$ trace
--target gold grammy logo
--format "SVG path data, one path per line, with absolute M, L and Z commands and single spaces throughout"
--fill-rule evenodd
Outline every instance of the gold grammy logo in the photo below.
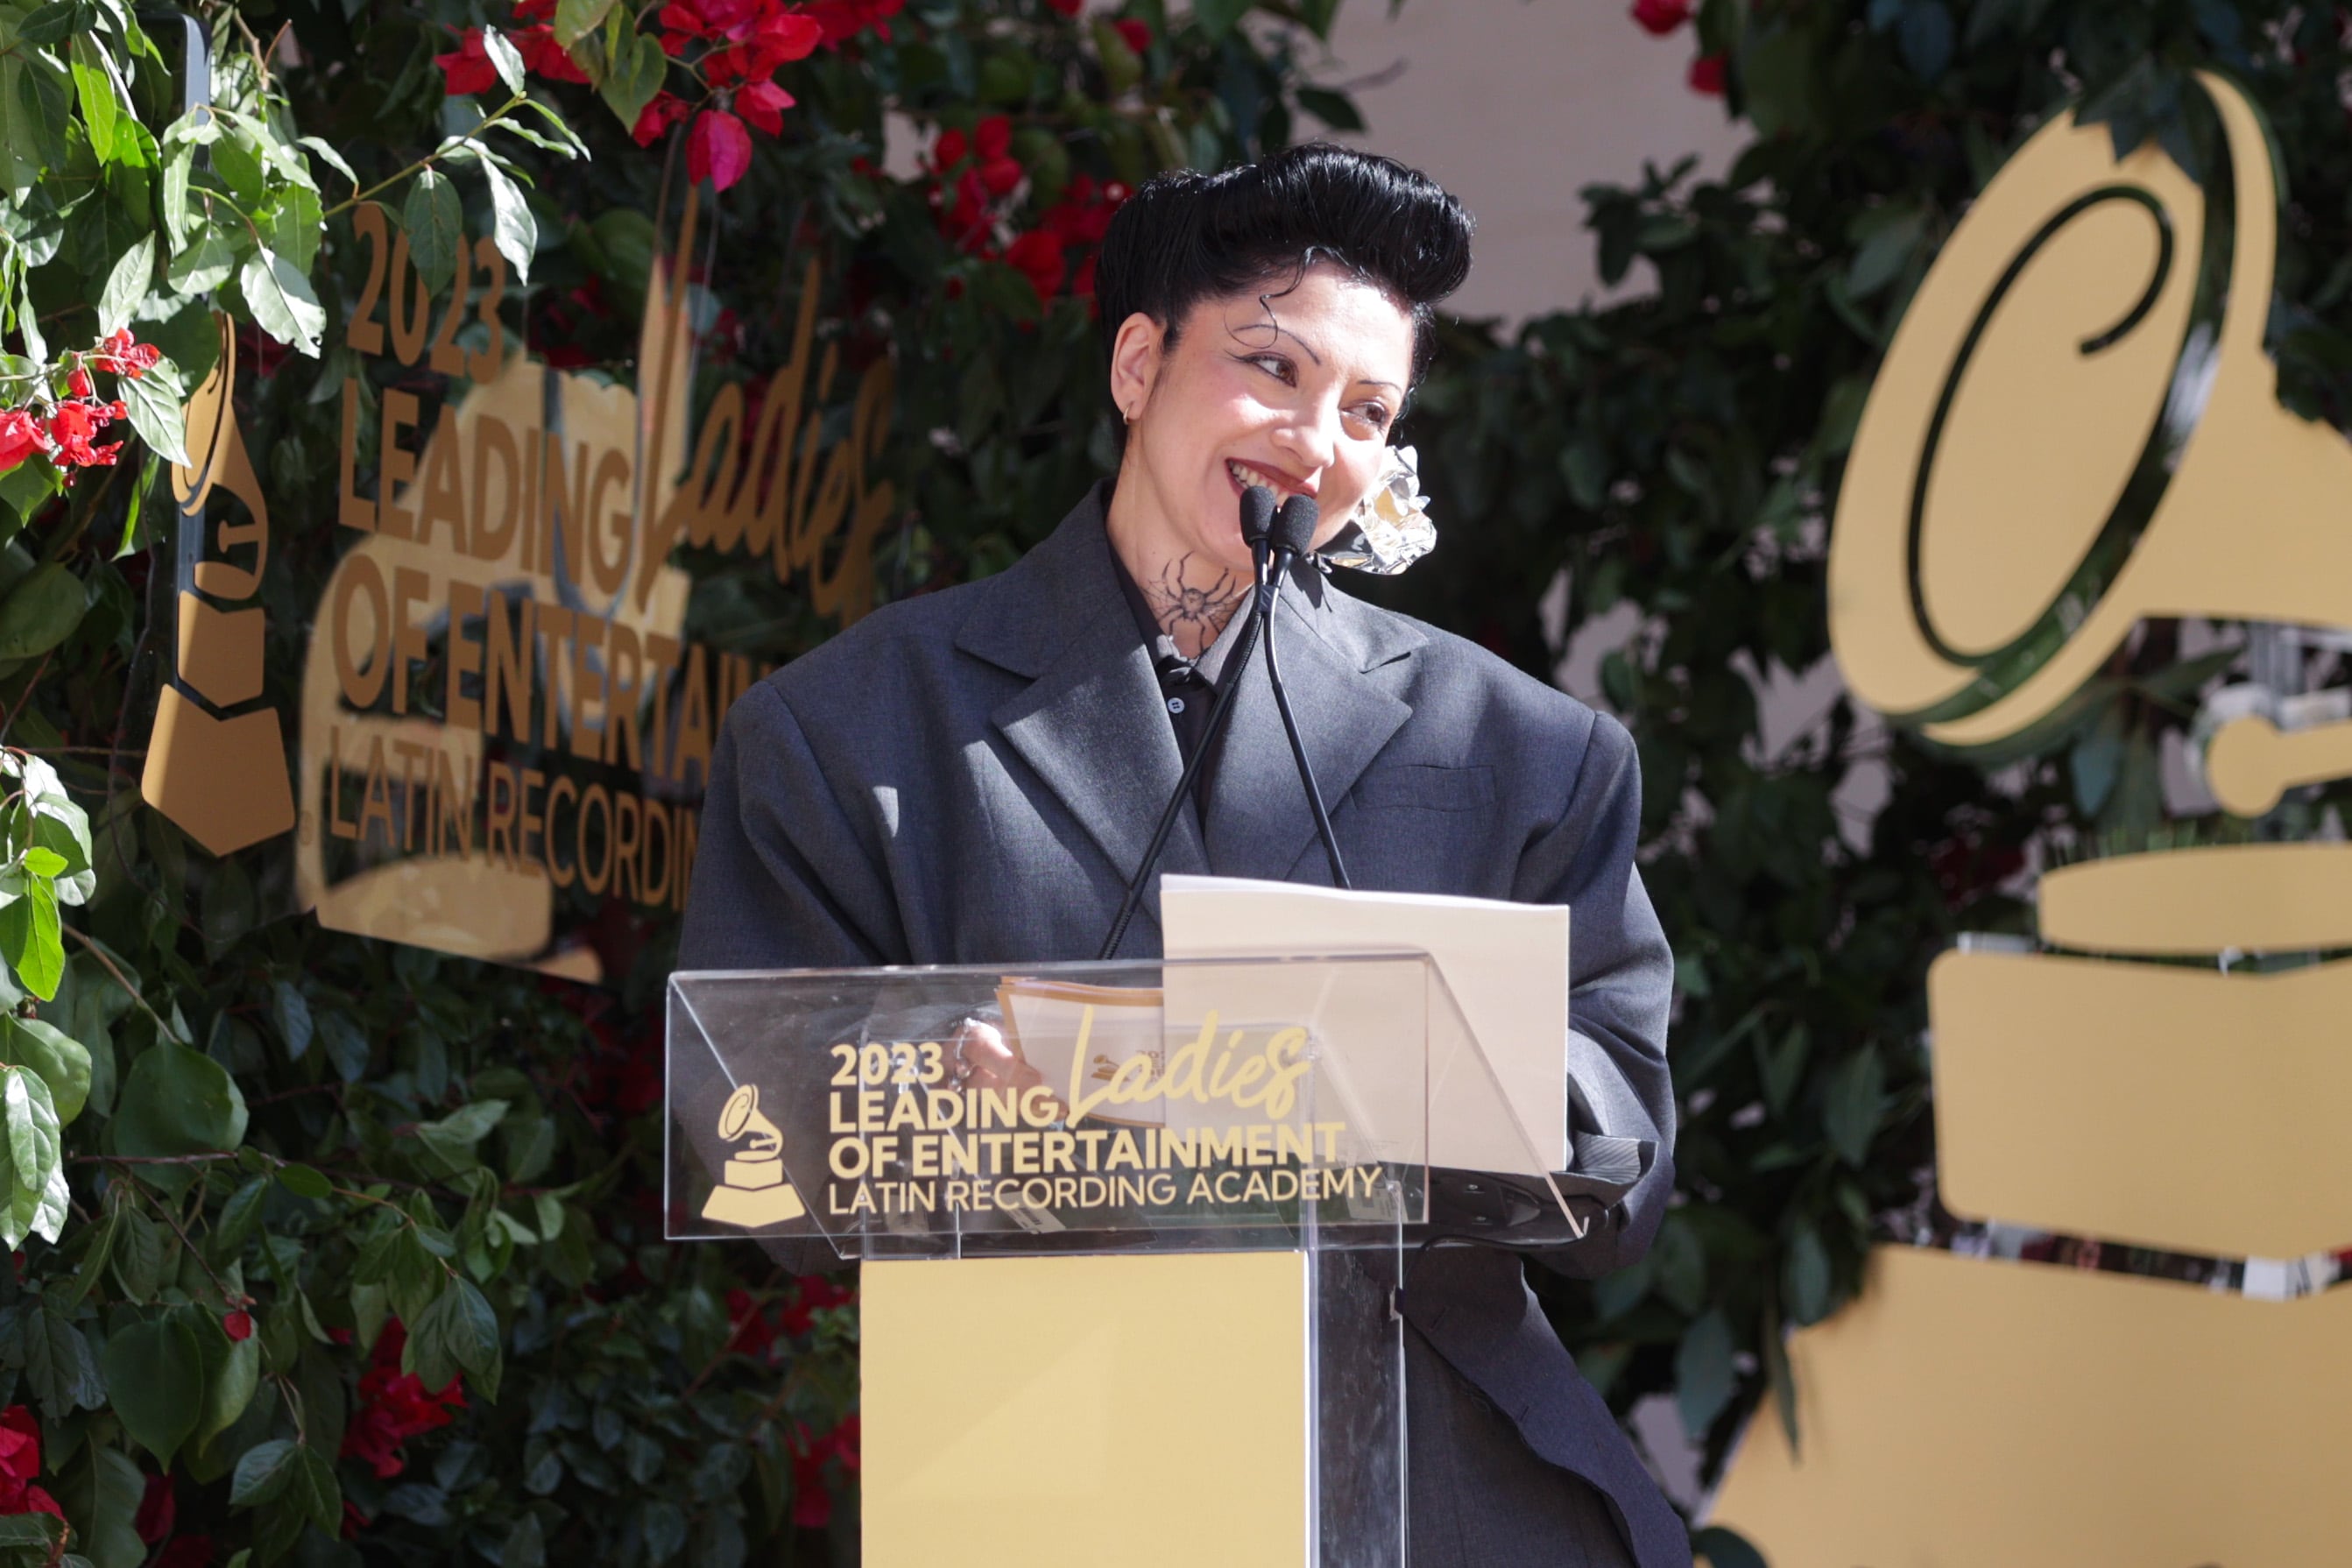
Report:
M 163 689 L 142 783 L 142 797 L 216 857 L 286 834 L 296 824 L 285 737 L 277 708 L 264 705 L 266 618 L 258 598 L 269 558 L 269 511 L 235 416 L 236 334 L 222 317 L 219 357 L 185 409 L 185 445 L 191 459 L 172 468 L 181 563 L 174 677 Z
M 744 1083 L 724 1103 L 718 1121 L 718 1134 L 723 1142 L 741 1144 L 743 1152 L 724 1161 L 722 1183 L 712 1190 L 701 1211 L 704 1219 L 754 1229 L 799 1218 L 806 1213 L 805 1205 L 785 1175 L 782 1161 L 782 1135 L 775 1124 L 758 1110 L 758 1086 Z
M 2352 626 L 2352 443 L 2282 408 L 2263 338 L 2271 307 L 2279 186 L 2263 124 L 2235 87 L 2204 77 L 2199 177 L 2152 144 L 2117 161 L 2107 129 L 2063 116 L 2032 136 L 1979 198 L 1912 302 L 1874 387 L 1842 489 L 1829 563 L 1830 630 L 1844 678 L 1860 698 L 1949 745 L 2006 741 L 2057 718 L 2143 619 L 2182 616 Z M 2071 1568 L 2088 1562 L 2287 1568 L 2334 1558 L 2336 1506 L 2309 1467 L 2352 1446 L 2352 1291 L 2276 1304 L 2161 1280 L 1884 1248 L 1855 1305 L 1791 1342 L 1801 1454 L 1769 1415 L 1750 1429 L 1716 1510 L 1782 1568 L 1927 1561 L 1958 1568 Z M 2223 952 L 2318 952 L 2352 947 L 2352 853 L 2341 845 L 2273 844 L 2120 856 L 2054 870 L 2040 886 L 2041 952 L 1947 952 L 1929 973 L 1940 1196 L 1953 1212 L 2130 1245 L 2232 1258 L 2293 1258 L 2352 1243 L 2352 1178 L 2333 1112 L 2352 1088 L 2352 1053 L 2341 1048 L 2352 963 L 2268 973 L 2226 973 Z M 2260 715 L 2222 729 L 2205 759 L 2215 797 L 2239 816 L 2262 814 L 2291 786 L 2352 774 L 2352 724 L 2289 731 Z

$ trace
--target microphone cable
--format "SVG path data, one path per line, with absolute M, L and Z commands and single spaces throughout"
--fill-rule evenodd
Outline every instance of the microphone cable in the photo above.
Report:
M 1202 766 L 1221 735 L 1256 641 L 1270 617 L 1264 613 L 1268 566 L 1269 531 L 1276 509 L 1271 489 L 1255 485 L 1244 489 L 1240 501 L 1240 532 L 1252 550 L 1258 586 L 1251 598 L 1240 642 L 1228 666 L 1232 677 L 1220 682 L 1206 727 L 1162 813 L 1141 861 L 1127 886 L 1118 909 L 1097 954 L 1098 961 L 1113 958 L 1139 907 L 1141 895 L 1162 857 L 1179 813 L 1194 794 Z
M 1302 494 L 1285 500 L 1273 523 L 1269 539 L 1271 566 L 1262 592 L 1263 646 L 1268 679 L 1336 888 L 1351 889 L 1329 816 L 1290 706 L 1279 667 L 1274 624 L 1281 589 L 1293 560 L 1310 552 L 1318 516 L 1317 502 Z

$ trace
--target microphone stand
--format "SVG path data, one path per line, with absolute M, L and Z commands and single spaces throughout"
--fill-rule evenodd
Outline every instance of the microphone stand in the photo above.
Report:
M 1161 815 L 1140 863 L 1127 886 L 1121 902 L 1097 957 L 1098 961 L 1113 958 L 1139 907 L 1141 895 L 1161 858 L 1178 816 L 1195 792 L 1199 774 L 1224 726 L 1255 644 L 1269 617 L 1265 613 L 1268 568 L 1268 524 L 1273 510 L 1272 491 L 1265 487 L 1253 485 L 1243 494 L 1241 524 L 1243 535 L 1252 549 L 1258 587 L 1252 596 L 1238 646 L 1229 665 L 1233 677 L 1220 683 L 1202 740 L 1188 761 Z
M 1336 889 L 1351 889 L 1330 819 L 1290 706 L 1279 666 L 1274 624 L 1282 585 L 1293 561 L 1310 545 L 1317 520 L 1316 503 L 1302 495 L 1285 502 L 1272 532 L 1272 569 L 1261 579 L 1259 619 L 1264 623 L 1263 642 L 1267 676 Z

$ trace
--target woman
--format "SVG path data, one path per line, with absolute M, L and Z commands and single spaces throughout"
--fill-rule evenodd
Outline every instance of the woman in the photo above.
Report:
M 1226 670 L 1253 560 L 1238 529 L 1238 498 L 1254 483 L 1318 501 L 1325 543 L 1373 489 L 1430 335 L 1432 310 L 1467 274 L 1471 220 L 1428 178 L 1383 158 L 1310 145 L 1217 175 L 1174 173 L 1145 184 L 1114 219 L 1097 260 L 1097 292 L 1111 341 L 1109 388 L 1127 437 L 1118 477 L 1084 498 L 1049 539 L 1001 575 L 883 608 L 746 694 L 730 713 L 713 771 L 680 959 L 688 969 L 1031 962 L 1094 957 L 1223 682 L 1241 682 L 1194 812 L 1178 819 L 1161 869 L 1307 881 L 1328 877 L 1260 662 Z M 1301 566 L 1278 611 L 1285 677 L 1355 886 L 1572 904 L 1571 1101 L 1583 1129 L 1671 1146 L 1674 1104 L 1663 1051 L 1672 960 L 1634 867 L 1640 790 L 1633 744 L 1622 728 L 1463 640 L 1355 601 Z M 1406 1288 L 1413 1568 L 1690 1563 L 1683 1530 L 1541 1317 L 1514 1255 L 1463 1247 L 1423 1256 Z M 1663 1156 L 1620 1207 L 1545 1263 L 1583 1276 L 1632 1262 L 1654 1235 L 1672 1182 Z M 1149 899 L 1118 954 L 1154 957 L 1160 942 Z

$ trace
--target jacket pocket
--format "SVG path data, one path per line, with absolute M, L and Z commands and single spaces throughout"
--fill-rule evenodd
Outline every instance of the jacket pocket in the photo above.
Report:
M 1409 807 L 1444 812 L 1467 812 L 1490 805 L 1494 799 L 1493 769 L 1484 765 L 1449 766 L 1428 764 L 1394 764 L 1368 772 L 1358 782 L 1350 795 L 1359 805 L 1369 808 Z

